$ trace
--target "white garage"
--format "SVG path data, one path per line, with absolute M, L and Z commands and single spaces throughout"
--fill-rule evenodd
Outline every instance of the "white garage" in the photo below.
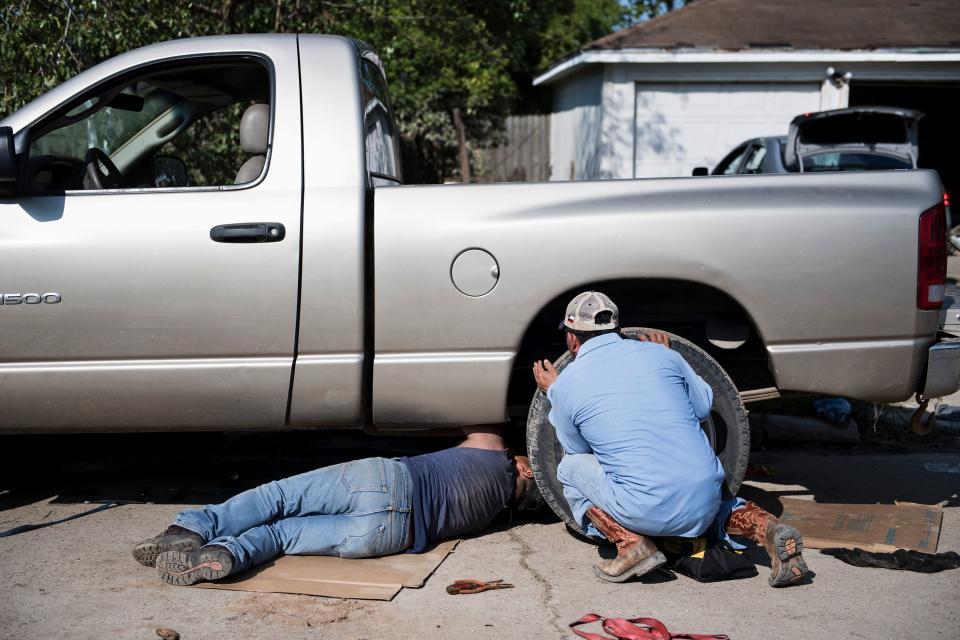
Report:
M 742 141 L 756 136 L 786 134 L 787 123 L 795 114 L 819 110 L 821 98 L 819 83 L 744 83 L 734 84 L 702 83 L 642 83 L 636 82 L 633 169 L 633 177 L 689 176 L 695 166 L 711 166 Z
M 695 166 L 713 167 L 740 142 L 757 136 L 786 135 L 790 121 L 800 113 L 858 105 L 869 96 L 882 96 L 884 103 L 936 111 L 938 102 L 952 104 L 960 84 L 960 14 L 954 2 L 935 0 L 919 3 L 908 0 L 850 0 L 841 11 L 833 0 L 809 0 L 799 5 L 792 0 L 714 0 L 697 2 L 596 41 L 550 66 L 534 83 L 552 89 L 551 150 L 551 180 L 689 176 Z M 948 113 L 936 114 L 929 138 L 960 148 L 960 130 Z M 943 95 L 942 102 L 931 97 L 921 106 L 896 104 L 920 95 Z M 951 169 L 933 156 L 929 165 L 940 170 L 945 182 L 952 182 Z

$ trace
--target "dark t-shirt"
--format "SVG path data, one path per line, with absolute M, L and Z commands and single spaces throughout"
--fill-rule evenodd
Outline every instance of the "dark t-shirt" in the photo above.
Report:
M 515 490 L 515 474 L 512 462 L 506 452 L 464 447 L 459 447 L 408 458 L 400 458 L 410 472 L 413 488 L 412 510 L 414 529 L 413 553 L 423 552 L 429 544 L 436 541 L 479 532 L 488 526 L 500 511 L 509 506 Z

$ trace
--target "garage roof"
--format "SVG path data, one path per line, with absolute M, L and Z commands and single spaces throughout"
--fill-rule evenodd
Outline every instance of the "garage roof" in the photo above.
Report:
M 637 48 L 673 49 L 682 48 L 737 50 L 770 48 L 851 50 L 905 48 L 960 48 L 960 9 L 954 0 L 804 0 L 698 0 L 686 6 L 587 44 L 582 50 Z
M 535 85 L 548 84 L 575 71 L 583 65 L 600 63 L 723 62 L 943 62 L 954 64 L 960 61 L 960 11 L 955 0 L 721 0 L 697 0 L 681 8 L 594 41 L 553 64 L 533 81 Z

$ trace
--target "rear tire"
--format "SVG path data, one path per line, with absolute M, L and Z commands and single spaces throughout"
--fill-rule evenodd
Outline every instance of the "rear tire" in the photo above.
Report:
M 750 430 L 746 412 L 734 383 L 720 365 L 702 349 L 683 338 L 668 333 L 672 349 L 680 354 L 690 365 L 713 389 L 714 399 L 710 419 L 700 424 L 724 467 L 726 484 L 731 496 L 736 494 L 745 475 L 750 453 Z M 547 504 L 575 533 L 582 534 L 581 526 L 573 518 L 557 476 L 557 467 L 563 456 L 563 450 L 548 419 L 550 404 L 545 394 L 538 390 L 532 399 L 527 422 L 527 449 L 536 482 Z M 567 351 L 554 363 L 559 372 L 573 359 Z M 643 328 L 622 328 L 622 336 L 631 338 L 643 332 Z

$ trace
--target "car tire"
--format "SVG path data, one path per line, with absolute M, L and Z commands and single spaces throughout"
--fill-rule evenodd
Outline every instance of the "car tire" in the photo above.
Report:
M 713 358 L 699 347 L 681 337 L 668 333 L 670 344 L 713 389 L 714 399 L 710 419 L 700 424 L 722 463 L 729 495 L 735 495 L 745 475 L 750 456 L 750 430 L 747 414 L 735 385 L 729 376 Z M 545 394 L 538 390 L 534 396 L 529 409 L 527 425 L 527 448 L 536 483 L 546 502 L 574 533 L 583 534 L 580 524 L 574 521 L 557 476 L 557 467 L 563 455 L 563 450 L 548 419 L 550 404 Z M 573 359 L 567 351 L 554 364 L 559 372 Z M 643 328 L 622 328 L 622 336 L 632 338 L 643 332 Z

